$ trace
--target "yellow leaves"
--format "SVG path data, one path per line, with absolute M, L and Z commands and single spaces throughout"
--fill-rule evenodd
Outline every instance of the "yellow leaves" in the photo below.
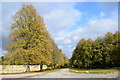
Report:
M 12 24 L 10 29 L 12 29 L 12 30 L 16 28 L 18 26 L 16 24 Z
M 38 19 L 40 23 L 45 23 L 43 21 L 45 20 L 40 16 L 38 14 L 37 19 Z
M 41 30 L 46 30 L 46 28 L 43 23 L 39 23 L 39 25 L 38 29 Z
M 46 28 L 44 23 L 44 19 L 36 12 L 35 8 L 31 5 L 23 5 L 23 6 L 13 17 L 14 22 L 11 26 L 12 31 L 9 37 L 10 42 L 11 41 L 9 45 L 7 46 L 8 52 L 10 52 L 12 56 L 11 59 L 11 60 L 15 61 L 16 64 L 38 64 L 42 61 L 44 61 L 44 63 L 51 64 L 54 62 L 52 58 L 53 58 L 53 52 L 55 53 L 57 57 L 55 58 L 59 60 L 58 63 L 59 65 L 63 65 L 64 63 L 64 58 L 63 60 L 64 55 L 60 53 L 62 52 L 57 48 L 58 47 L 53 45 L 54 41 L 51 38 L 49 33 Z M 19 57 L 20 55 L 20 59 L 24 61 L 22 62 L 19 61 L 18 57 L 16 61 L 16 56 Z M 29 61 L 29 63 L 26 63 L 26 61 Z M 56 48 L 58 49 L 55 49 Z

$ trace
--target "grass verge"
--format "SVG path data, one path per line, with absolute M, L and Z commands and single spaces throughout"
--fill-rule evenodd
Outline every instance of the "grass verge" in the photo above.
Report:
M 101 69 L 81 69 L 71 68 L 70 67 L 69 72 L 79 73 L 92 74 L 101 74 L 114 73 L 120 73 L 120 68 L 115 68 Z
M 27 72 L 15 73 L 0 73 L 0 75 L 4 75 L 17 74 L 26 74 L 39 73 L 46 73 L 55 72 L 61 70 L 62 70 L 62 68 L 60 69 L 49 70 L 37 71 Z

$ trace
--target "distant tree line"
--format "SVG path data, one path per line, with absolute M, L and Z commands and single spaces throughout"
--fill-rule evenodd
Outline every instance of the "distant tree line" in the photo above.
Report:
M 99 68 L 114 67 L 120 67 L 120 32 L 117 32 L 113 34 L 114 33 L 109 32 L 103 37 L 99 37 L 94 41 L 90 39 L 87 40 L 83 39 L 80 40 L 75 49 L 73 52 L 73 54 L 70 60 L 70 63 L 72 67 L 79 68 Z
M 32 65 L 37 64 L 50 66 L 55 68 L 60 67 L 64 67 L 68 65 L 69 64 L 69 60 L 68 59 L 62 51 L 63 50 L 59 49 L 54 41 L 50 36 L 50 35 L 45 26 L 43 18 L 38 14 L 36 10 L 33 6 L 29 4 L 30 5 L 23 5 L 23 7 L 17 12 L 16 13 L 12 18 L 13 22 L 11 25 L 11 32 L 8 38 L 9 42 L 9 44 L 5 47 L 7 51 L 6 55 L 3 57 L 1 58 L 3 59 L 2 62 L 3 64 L 18 65 Z M 42 70 L 42 67 L 41 68 Z

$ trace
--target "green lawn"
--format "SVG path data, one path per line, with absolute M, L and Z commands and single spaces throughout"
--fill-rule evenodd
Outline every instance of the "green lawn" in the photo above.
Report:
M 1 74 L 0 72 L 0 75 L 4 75 L 15 74 L 26 74 L 39 73 L 44 73 L 44 72 L 48 73 L 57 71 L 62 70 L 62 68 L 60 69 L 48 70 L 42 71 L 38 71 L 28 72 L 16 73 L 3 73 Z
M 72 72 L 77 73 L 81 73 L 94 74 L 104 74 L 109 73 L 120 72 L 120 68 L 114 68 L 102 69 L 82 69 L 70 68 L 69 71 Z

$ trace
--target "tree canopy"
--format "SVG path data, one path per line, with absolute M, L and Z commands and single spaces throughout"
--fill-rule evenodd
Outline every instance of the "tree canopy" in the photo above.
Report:
M 34 7 L 30 4 L 28 5 L 23 5 L 23 7 L 17 12 L 16 13 L 12 18 L 13 21 L 11 25 L 11 32 L 8 38 L 9 42 L 9 43 L 6 47 L 7 51 L 8 51 L 6 55 L 5 56 L 4 60 L 4 64 L 43 64 L 50 65 L 54 64 L 57 65 L 64 66 L 65 62 L 66 59 L 68 63 L 68 59 L 57 46 L 52 38 L 51 38 L 49 33 L 45 26 L 44 19 L 39 15 Z M 63 58 L 64 58 L 65 56 L 65 59 L 60 59 Z
M 109 32 L 103 37 L 99 37 L 94 41 L 90 39 L 87 40 L 83 39 L 80 40 L 75 49 L 73 52 L 73 54 L 70 60 L 70 64 L 74 67 L 79 68 L 93 68 L 100 67 L 98 68 L 103 67 L 116 67 L 120 66 L 120 52 L 119 54 L 120 50 L 120 32 L 117 32 L 113 34 L 114 33 Z

